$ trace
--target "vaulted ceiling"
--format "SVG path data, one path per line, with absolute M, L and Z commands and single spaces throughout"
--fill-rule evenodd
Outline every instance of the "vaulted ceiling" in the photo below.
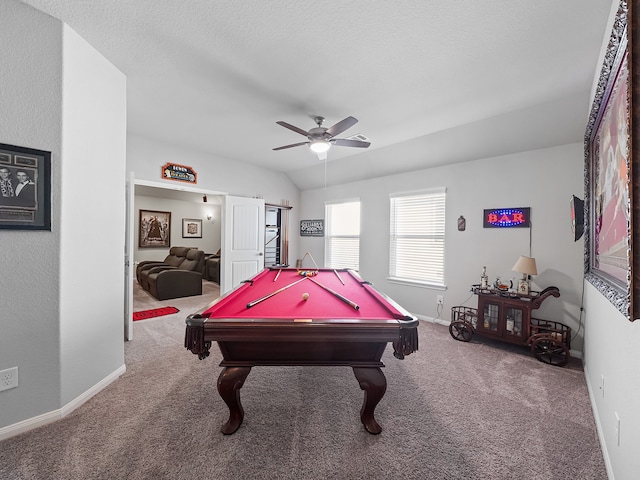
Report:
M 128 132 L 201 151 L 215 157 L 237 160 L 284 172 L 303 190 L 342 182 L 581 141 L 584 135 L 592 86 L 612 0 L 315 0 L 22 0 L 68 24 L 127 76 Z M 351 115 L 360 120 L 339 138 L 362 134 L 372 142 L 368 149 L 332 146 L 325 165 L 304 146 L 273 152 L 273 147 L 305 141 L 304 137 L 275 123 L 281 120 L 306 130 L 313 128 L 315 115 L 325 116 L 325 128 Z

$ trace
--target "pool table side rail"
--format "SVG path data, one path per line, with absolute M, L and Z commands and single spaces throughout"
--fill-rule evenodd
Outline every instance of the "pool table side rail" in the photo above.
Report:
M 417 328 L 419 324 L 419 320 L 400 305 L 384 293 L 380 292 L 373 287 L 371 283 L 364 282 L 363 286 L 368 285 L 372 295 L 381 297 L 401 314 L 403 318 L 398 320 L 400 324 L 399 339 L 393 342 L 394 354 L 395 357 L 402 360 L 405 356 L 417 351 L 419 346 L 418 337 L 418 332 Z M 351 273 L 358 276 L 356 272 Z
M 218 319 L 212 320 L 194 313 L 186 318 L 185 347 L 202 359 L 208 356 L 212 342 L 293 342 L 303 343 L 342 342 L 348 343 L 371 342 L 392 343 L 395 357 L 401 359 L 418 350 L 418 320 L 382 320 L 359 322 L 349 319 L 339 320 L 339 319 L 315 321 L 301 323 L 290 320 L 284 322 L 271 319 L 256 320 Z

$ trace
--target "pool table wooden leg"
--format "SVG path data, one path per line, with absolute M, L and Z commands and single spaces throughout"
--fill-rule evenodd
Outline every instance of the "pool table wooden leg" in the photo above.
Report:
M 374 418 L 374 411 L 377 405 L 385 394 L 387 385 L 386 378 L 379 367 L 352 367 L 354 374 L 358 381 L 361 389 L 364 390 L 364 401 L 360 413 L 362 422 L 368 432 L 372 434 L 378 434 L 383 430 Z
M 220 374 L 217 383 L 217 388 L 220 395 L 229 408 L 230 412 L 230 416 L 226 423 L 221 426 L 221 432 L 226 435 L 232 434 L 241 426 L 244 416 L 244 411 L 240 399 L 240 390 L 243 386 L 244 382 L 251 370 L 251 367 L 225 367 Z

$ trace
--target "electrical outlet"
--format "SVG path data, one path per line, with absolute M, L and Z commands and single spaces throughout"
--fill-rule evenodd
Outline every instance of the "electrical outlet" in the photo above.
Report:
M 620 444 L 620 419 L 617 412 L 614 412 L 616 421 L 615 431 L 616 433 L 617 445 L 619 448 Z
M 442 305 L 444 304 L 444 300 L 443 295 L 437 295 L 437 305 Z
M 18 387 L 18 367 L 11 368 L 0 371 L 0 391 L 6 390 Z
M 604 375 L 601 375 L 601 382 L 600 387 L 602 395 L 603 399 L 605 395 L 605 391 L 604 388 L 605 384 Z

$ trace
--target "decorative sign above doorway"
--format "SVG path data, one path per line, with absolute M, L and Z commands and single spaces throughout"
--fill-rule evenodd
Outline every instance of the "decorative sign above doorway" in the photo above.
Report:
M 162 178 L 170 180 L 181 181 L 196 184 L 197 182 L 197 176 L 196 172 L 192 168 L 192 167 L 170 163 L 168 163 L 162 166 Z
M 484 210 L 483 228 L 513 228 L 515 227 L 528 228 L 530 225 L 530 207 L 524 208 L 511 208 L 489 209 Z

